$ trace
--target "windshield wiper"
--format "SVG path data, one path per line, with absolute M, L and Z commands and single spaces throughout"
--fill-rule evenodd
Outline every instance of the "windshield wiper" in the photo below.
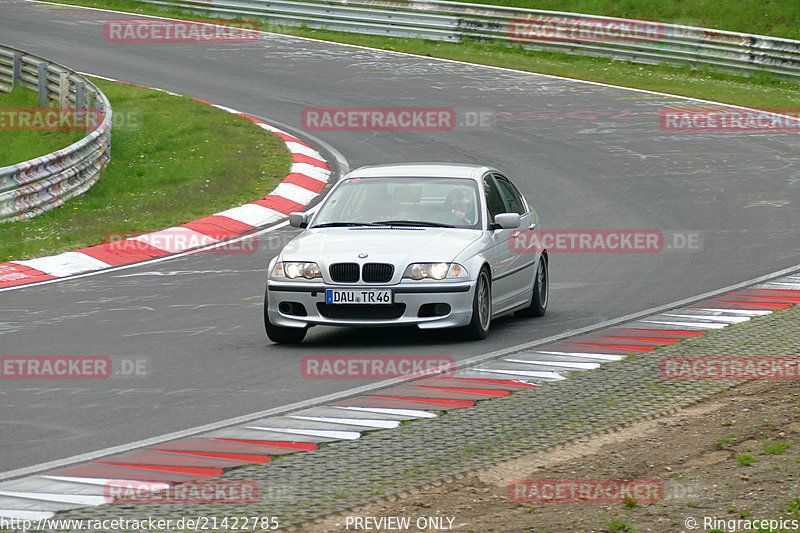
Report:
M 330 223 L 325 223 L 314 225 L 313 228 L 331 227 L 335 227 L 366 226 L 380 225 L 380 224 L 360 222 L 328 222 Z
M 400 226 L 412 226 L 433 227 L 454 228 L 455 226 L 450 224 L 446 224 L 434 222 L 422 221 L 400 220 L 390 220 L 386 221 L 380 221 L 373 223 L 377 225 Z

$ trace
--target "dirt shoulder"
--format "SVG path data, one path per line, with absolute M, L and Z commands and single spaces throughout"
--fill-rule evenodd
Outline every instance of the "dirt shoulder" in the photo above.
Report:
M 411 493 L 407 497 L 367 506 L 301 528 L 306 533 L 328 533 L 344 531 L 444 531 L 494 533 L 627 532 L 760 531 L 745 521 L 774 519 L 797 520 L 797 526 L 762 528 L 764 532 L 800 531 L 800 387 L 797 381 L 746 382 L 675 414 L 633 424 L 622 429 L 506 462 L 446 484 Z M 663 487 L 663 499 L 657 503 L 633 502 L 600 503 L 588 501 L 547 503 L 517 502 L 510 500 L 509 483 L 518 480 L 659 480 Z M 377 521 L 391 517 L 410 518 L 410 528 L 404 528 L 400 522 L 386 522 L 375 528 Z M 547 496 L 546 484 L 538 484 L 542 496 Z M 709 523 L 709 518 L 725 521 Z M 565 499 L 569 494 L 568 488 L 563 491 Z

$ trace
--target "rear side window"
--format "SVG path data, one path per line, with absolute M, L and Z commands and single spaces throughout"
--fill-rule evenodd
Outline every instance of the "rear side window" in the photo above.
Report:
M 505 212 L 506 208 L 500 192 L 491 175 L 485 175 L 483 182 L 485 195 L 490 217 L 490 222 L 494 222 L 494 216 L 501 213 Z
M 513 212 L 523 215 L 527 212 L 525 203 L 521 195 L 513 184 L 512 184 L 504 177 L 495 175 L 495 179 L 499 189 L 509 208 Z

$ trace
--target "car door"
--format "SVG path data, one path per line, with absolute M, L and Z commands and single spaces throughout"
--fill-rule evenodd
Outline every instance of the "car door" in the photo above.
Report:
M 492 277 L 492 304 L 494 313 L 503 311 L 513 294 L 515 287 L 515 282 L 512 270 L 516 254 L 510 245 L 510 240 L 515 229 L 491 228 L 496 214 L 508 212 L 508 208 L 492 172 L 483 175 L 483 187 L 489 225 L 490 243 L 485 253 L 490 265 Z
M 513 256 L 506 270 L 506 274 L 508 278 L 508 304 L 515 305 L 529 299 L 538 258 L 538 249 L 532 244 L 536 241 L 530 237 L 538 221 L 535 214 L 516 187 L 512 184 L 510 180 L 501 174 L 495 173 L 494 178 L 508 211 L 519 214 L 521 220 L 519 229 L 510 231 L 508 244 Z

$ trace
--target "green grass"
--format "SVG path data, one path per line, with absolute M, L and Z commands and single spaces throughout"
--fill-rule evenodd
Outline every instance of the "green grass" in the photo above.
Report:
M 715 448 L 722 449 L 729 444 L 736 441 L 738 438 L 737 434 L 731 433 L 727 437 L 718 439 L 714 442 Z
M 258 127 L 248 120 L 191 99 L 117 83 L 93 80 L 109 98 L 117 117 L 112 135 L 111 161 L 99 180 L 85 195 L 71 199 L 65 205 L 30 220 L 3 224 L 0 233 L 0 262 L 52 254 L 103 242 L 107 233 L 157 230 L 187 222 L 258 198 L 270 192 L 288 172 L 291 158 L 280 138 Z
M 736 460 L 744 466 L 750 466 L 760 459 L 750 454 L 741 454 L 736 456 Z
M 638 501 L 639 500 L 634 497 L 629 495 L 625 495 L 623 499 L 623 504 L 626 509 L 632 509 L 640 507 Z
M 609 531 L 616 532 L 633 533 L 637 533 L 638 530 L 628 521 L 624 519 L 615 518 L 608 522 L 605 526 Z
M 674 2 L 665 2 L 657 0 L 536 0 L 481 0 L 474 3 L 510 6 L 528 9 L 582 13 L 615 17 L 654 20 L 662 22 L 722 29 L 739 32 L 771 35 L 800 40 L 800 4 L 795 0 L 740 0 L 733 2 L 721 2 L 713 0 L 698 0 Z
M 764 453 L 770 455 L 779 455 L 784 453 L 791 445 L 789 442 L 783 441 L 776 441 L 764 445 Z
M 0 130 L 0 167 L 11 165 L 48 154 L 52 152 L 66 147 L 82 138 L 87 133 L 72 131 L 15 131 L 9 128 L 16 123 L 15 115 L 7 111 L 2 115 Z M 9 93 L 0 94 L 0 109 L 5 110 L 38 108 L 38 92 L 19 86 Z

